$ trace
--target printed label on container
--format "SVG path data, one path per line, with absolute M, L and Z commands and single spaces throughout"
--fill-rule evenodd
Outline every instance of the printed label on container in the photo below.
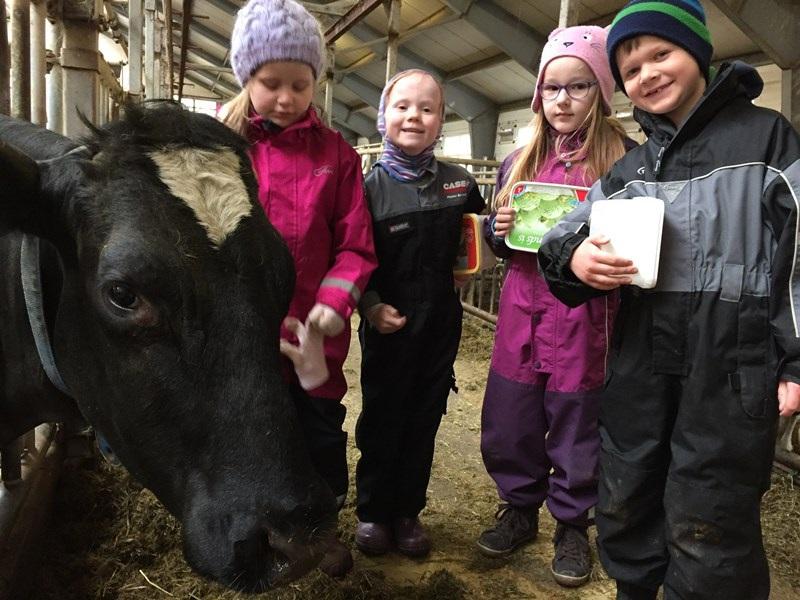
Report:
M 585 200 L 589 188 L 574 186 L 533 182 L 518 182 L 512 188 L 510 205 L 516 212 L 515 220 L 512 228 L 505 240 L 506 245 L 513 249 L 530 252 L 537 252 L 541 245 L 543 236 L 565 215 L 572 211 L 578 203 Z

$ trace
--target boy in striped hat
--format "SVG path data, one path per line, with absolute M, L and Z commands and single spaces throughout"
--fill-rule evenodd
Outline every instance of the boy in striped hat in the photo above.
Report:
M 601 402 L 600 430 L 602 442 L 596 520 L 600 558 L 608 574 L 617 581 L 617 600 L 654 600 L 661 585 L 666 599 L 768 600 L 769 575 L 760 529 L 760 500 L 769 485 L 777 416 L 794 414 L 800 407 L 800 278 L 795 273 L 798 262 L 798 199 L 800 195 L 800 140 L 789 122 L 777 112 L 752 105 L 764 86 L 756 70 L 741 62 L 721 65 L 717 73 L 709 66 L 713 50 L 702 6 L 697 0 L 630 1 L 609 27 L 607 49 L 616 81 L 635 106 L 634 114 L 649 140 L 623 156 L 591 190 L 587 199 L 545 237 L 538 262 L 554 294 L 571 307 L 619 287 L 620 307 L 608 361 L 605 395 Z M 605 251 L 608 238 L 588 235 L 587 222 L 594 199 L 651 196 L 664 200 L 665 210 L 658 283 L 651 291 L 631 286 L 632 262 Z

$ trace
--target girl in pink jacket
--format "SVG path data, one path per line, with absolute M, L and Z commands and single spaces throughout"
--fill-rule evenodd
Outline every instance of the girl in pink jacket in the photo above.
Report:
M 374 251 L 370 216 L 365 203 L 360 158 L 338 133 L 322 124 L 311 104 L 317 78 L 323 70 L 323 44 L 317 21 L 295 0 L 251 0 L 238 14 L 231 40 L 231 66 L 244 90 L 226 106 L 225 122 L 252 141 L 250 153 L 259 188 L 259 199 L 268 218 L 281 234 L 293 255 L 296 273 L 295 290 L 282 331 L 282 348 L 295 362 L 295 370 L 287 359 L 286 372 L 313 462 L 342 505 L 347 491 L 346 433 L 341 430 L 346 408 L 340 403 L 347 389 L 342 367 L 350 341 L 349 319 L 377 262 Z M 324 354 L 329 378 L 324 382 L 317 372 L 307 372 L 292 345 L 324 336 Z M 340 543 L 326 555 L 321 568 L 333 576 L 343 575 L 353 566 L 349 550 Z

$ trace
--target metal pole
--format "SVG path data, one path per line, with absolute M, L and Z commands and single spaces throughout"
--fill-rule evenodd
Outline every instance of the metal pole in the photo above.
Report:
M 167 92 L 165 97 L 172 99 L 174 95 L 174 73 L 173 50 L 173 45 L 172 0 L 163 2 L 164 12 L 164 24 L 165 40 L 164 42 L 166 58 L 166 68 L 167 72 L 166 81 L 166 88 Z
M 155 47 L 156 43 L 155 38 L 156 0 L 145 0 L 144 7 L 144 98 L 151 98 L 158 97 L 155 87 L 157 81 L 155 77 Z
M 35 0 L 31 7 L 30 20 L 31 74 L 31 121 L 44 127 L 47 122 L 46 95 L 46 65 L 45 50 L 46 46 L 45 35 L 46 5 L 44 0 Z
M 561 0 L 559 18 L 559 27 L 568 27 L 580 24 L 579 23 L 578 17 L 579 7 L 579 0 Z
M 129 35 L 128 39 L 129 57 L 129 92 L 136 100 L 142 97 L 142 53 L 143 31 L 143 0 L 129 0 L 128 4 L 129 12 Z
M 793 69 L 785 69 L 781 71 L 781 112 L 792 124 L 796 130 L 800 132 L 800 66 Z
M 326 124 L 330 127 L 332 120 L 333 104 L 335 79 L 335 51 L 334 44 L 327 45 L 327 63 L 326 70 L 325 93 L 325 99 L 324 112 Z
M 26 120 L 30 120 L 31 81 L 30 76 L 30 0 L 12 0 L 11 37 L 11 116 Z
M 388 24 L 386 66 L 386 82 L 393 77 L 397 70 L 397 56 L 398 52 L 401 6 L 401 0 L 389 0 L 388 10 Z
M 61 52 L 63 41 L 63 22 L 51 23 L 47 20 L 46 24 L 47 46 L 54 54 L 58 60 L 52 66 L 47 82 L 46 94 L 47 98 L 47 128 L 58 133 L 63 133 L 63 72 L 60 62 Z
M 0 114 L 10 114 L 10 49 L 8 41 L 8 33 L 6 27 L 0 27 Z M 0 2 L 0 22 L 6 23 L 6 9 L 5 2 Z
M 63 134 L 74 138 L 87 133 L 87 129 L 78 116 L 78 110 L 93 123 L 97 122 L 99 89 L 98 61 L 102 59 L 98 51 L 97 22 L 84 20 L 69 20 L 64 22 L 64 38 L 61 59 L 63 82 Z
M 163 57 L 163 37 L 163 26 L 160 20 L 157 12 L 154 12 L 154 53 L 153 64 L 154 68 L 153 73 L 153 86 L 154 94 L 150 97 L 159 98 L 165 98 L 165 79 L 166 75 L 164 67 L 162 63 Z

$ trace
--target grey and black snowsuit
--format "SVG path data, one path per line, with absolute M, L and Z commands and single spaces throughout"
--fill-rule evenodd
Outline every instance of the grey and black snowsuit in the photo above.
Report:
M 588 199 L 549 233 L 538 258 L 553 293 L 570 306 L 602 293 L 581 283 L 568 268 L 573 251 L 585 239 L 592 200 L 654 196 L 664 200 L 666 208 L 657 288 L 623 287 L 610 356 L 600 420 L 602 442 L 599 499 L 596 518 L 601 559 L 609 575 L 631 589 L 652 590 L 663 584 L 666 598 L 713 598 L 756 600 L 768 598 L 769 580 L 759 521 L 760 498 L 769 485 L 777 416 L 776 388 L 779 378 L 800 383 L 800 263 L 798 255 L 798 199 L 800 195 L 800 144 L 797 133 L 779 113 L 752 105 L 764 85 L 755 70 L 742 63 L 724 65 L 684 124 L 678 130 L 666 119 L 636 110 L 636 117 L 649 137 L 647 143 L 629 152 L 591 191 Z
M 362 311 L 379 301 L 393 306 L 408 319 L 403 328 L 391 334 L 381 334 L 363 319 L 359 330 L 362 349 L 361 379 L 362 389 L 362 410 L 356 429 L 356 442 L 362 454 L 357 466 L 357 515 L 361 521 L 388 522 L 396 518 L 416 517 L 425 505 L 436 435 L 451 387 L 454 383 L 453 366 L 460 341 L 462 310 L 454 285 L 453 270 L 458 249 L 463 213 L 481 213 L 485 203 L 471 174 L 460 166 L 436 161 L 436 173 L 429 173 L 418 182 L 405 184 L 393 178 L 379 165 L 372 169 L 364 183 L 372 217 L 378 266 L 370 280 L 360 306 Z

